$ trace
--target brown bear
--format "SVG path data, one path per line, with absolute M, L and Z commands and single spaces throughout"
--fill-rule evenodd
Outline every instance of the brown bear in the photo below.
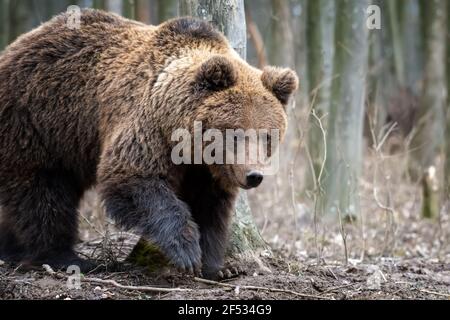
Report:
M 77 235 L 77 208 L 84 191 L 94 186 L 98 188 L 107 213 L 121 227 L 135 232 L 158 245 L 175 266 L 190 272 L 203 271 L 203 276 L 214 277 L 222 266 L 229 222 L 239 188 L 254 188 L 262 181 L 262 175 L 246 165 L 175 165 L 171 159 L 172 133 L 179 128 L 191 128 L 194 121 L 201 121 L 204 128 L 278 129 L 283 136 L 286 128 L 285 106 L 299 83 L 296 74 L 288 69 L 268 67 L 261 71 L 252 67 L 239 57 L 222 34 L 205 22 L 190 18 L 173 19 L 156 27 L 142 24 L 105 12 L 87 9 L 81 12 L 80 28 L 68 28 L 68 14 L 62 14 L 19 38 L 2 53 L 0 60 L 0 200 L 1 209 L 0 232 L 0 258 L 8 261 L 35 264 L 47 263 L 58 268 L 73 264 L 85 265 L 73 250 Z

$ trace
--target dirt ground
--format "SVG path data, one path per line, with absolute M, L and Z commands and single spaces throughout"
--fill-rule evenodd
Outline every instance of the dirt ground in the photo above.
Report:
M 341 262 L 323 262 L 318 265 L 316 259 L 305 257 L 301 259 L 290 257 L 280 251 L 275 251 L 271 257 L 262 257 L 259 264 L 247 263 L 244 268 L 247 273 L 221 283 L 205 283 L 192 276 L 181 275 L 168 267 L 156 272 L 149 272 L 144 268 L 125 263 L 121 263 L 109 271 L 99 271 L 84 275 L 81 282 L 81 289 L 69 289 L 67 285 L 68 274 L 51 274 L 45 270 L 25 271 L 20 268 L 9 266 L 4 262 L 0 267 L 0 299 L 89 299 L 93 300 L 114 299 L 166 299 L 185 300 L 208 299 L 250 299 L 254 300 L 271 299 L 429 299 L 450 299 L 450 264 L 436 259 L 413 258 L 409 259 L 381 258 L 366 259 L 364 263 L 352 260 L 346 265 Z M 187 289 L 186 291 L 162 292 L 148 292 L 143 286 Z M 80 251 L 92 251 L 92 247 L 97 247 L 101 242 L 94 242 L 81 245 Z M 97 283 L 96 279 L 103 281 L 113 280 L 120 285 L 133 286 L 133 288 L 121 288 L 109 283 Z
M 69 289 L 67 285 L 68 274 L 52 274 L 44 270 L 27 271 L 0 261 L 0 299 L 257 299 L 433 299 L 450 300 L 450 204 L 443 205 L 439 218 L 425 219 L 420 216 L 421 193 L 420 182 L 405 181 L 404 158 L 401 153 L 378 160 L 367 154 L 359 198 L 361 209 L 358 215 L 329 221 L 317 217 L 311 195 L 297 192 L 304 186 L 296 185 L 285 186 L 288 179 L 279 175 L 249 194 L 253 215 L 263 237 L 272 248 L 272 252 L 264 251 L 258 252 L 252 257 L 233 262 L 246 273 L 221 283 L 206 283 L 192 276 L 182 275 L 169 268 L 150 270 L 123 262 L 139 238 L 127 233 L 119 233 L 106 218 L 94 191 L 89 192 L 80 208 L 81 218 L 81 237 L 83 241 L 78 247 L 78 253 L 98 259 L 109 268 L 82 276 L 81 289 Z M 142 286 L 176 289 L 169 292 L 154 292 Z M 306 167 L 299 162 L 298 167 Z M 293 181 L 303 181 L 299 178 Z

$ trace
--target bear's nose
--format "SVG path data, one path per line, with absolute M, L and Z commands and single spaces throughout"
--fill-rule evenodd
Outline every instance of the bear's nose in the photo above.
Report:
M 252 171 L 248 173 L 246 178 L 247 182 L 247 186 L 250 188 L 255 188 L 259 186 L 263 180 L 263 174 L 259 171 Z

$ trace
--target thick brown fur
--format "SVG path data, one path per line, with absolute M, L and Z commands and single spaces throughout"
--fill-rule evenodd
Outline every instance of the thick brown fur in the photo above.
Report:
M 20 262 L 53 264 L 58 267 L 80 262 L 72 250 L 77 237 L 77 207 L 85 190 L 97 186 L 108 214 L 122 227 L 139 233 L 157 244 L 176 266 L 191 271 L 202 269 L 205 275 L 213 277 L 222 266 L 229 221 L 245 168 L 234 166 L 173 165 L 170 156 L 173 143 L 170 139 L 172 132 L 179 128 L 192 128 L 194 121 L 202 121 L 205 128 L 280 129 L 283 134 L 286 126 L 285 104 L 297 86 L 297 76 L 290 70 L 268 69 L 263 73 L 241 60 L 222 35 L 205 22 L 187 18 L 175 19 L 156 27 L 148 26 L 100 11 L 82 10 L 81 29 L 69 29 L 66 23 L 69 16 L 63 14 L 18 39 L 4 51 L 0 58 L 0 193 L 1 216 L 0 225 L 0 258 Z

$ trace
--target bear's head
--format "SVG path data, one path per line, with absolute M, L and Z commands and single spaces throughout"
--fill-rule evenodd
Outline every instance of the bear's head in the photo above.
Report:
M 203 156 L 209 155 L 214 161 L 206 161 L 212 176 L 226 188 L 240 187 L 246 189 L 255 188 L 262 182 L 265 168 L 273 152 L 284 137 L 287 125 L 286 107 L 298 86 L 298 78 L 295 72 L 289 69 L 273 67 L 265 67 L 262 71 L 252 67 L 236 56 L 230 55 L 213 55 L 200 64 L 195 73 L 194 85 L 198 103 L 195 119 L 201 126 L 203 137 L 202 147 L 204 151 Z M 223 139 L 221 144 L 217 143 L 221 135 Z M 216 154 L 223 150 L 222 156 Z

